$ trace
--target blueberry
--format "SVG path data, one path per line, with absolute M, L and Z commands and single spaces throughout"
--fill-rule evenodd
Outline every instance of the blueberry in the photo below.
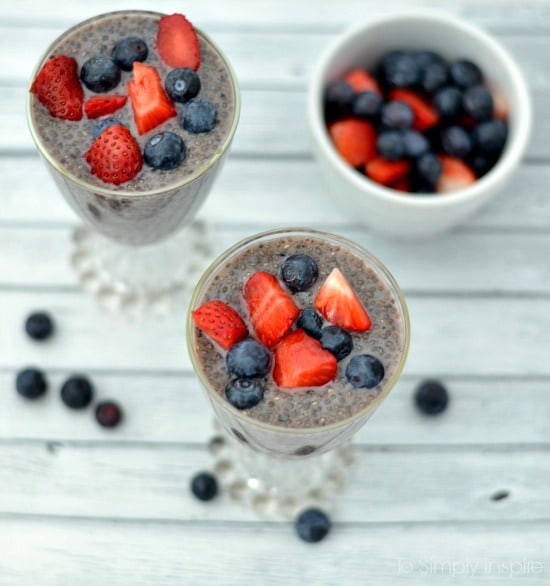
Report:
M 490 171 L 496 163 L 498 159 L 498 156 L 491 155 L 482 153 L 478 153 L 474 152 L 468 159 L 468 164 L 474 172 L 478 178 L 481 177 Z
M 433 187 L 438 181 L 442 171 L 442 163 L 436 155 L 432 153 L 427 153 L 419 158 L 416 162 L 415 169 L 415 173 L 420 181 L 420 183 L 432 187 L 431 191 L 433 191 Z
M 53 334 L 54 328 L 54 324 L 52 318 L 48 313 L 41 311 L 37 311 L 28 316 L 25 322 L 25 330 L 28 336 L 35 340 L 41 341 L 47 339 Z
M 330 325 L 322 328 L 320 342 L 322 347 L 332 353 L 338 361 L 341 360 L 350 354 L 353 348 L 353 340 L 351 334 L 341 327 L 334 325 Z
M 399 131 L 395 130 L 391 130 L 382 132 L 378 135 L 376 143 L 377 149 L 380 155 L 384 158 L 391 161 L 401 159 L 405 154 L 405 146 L 403 134 Z
M 439 381 L 431 380 L 426 380 L 419 385 L 415 391 L 414 398 L 417 408 L 423 413 L 427 415 L 436 415 L 444 411 L 448 405 L 449 399 L 447 390 Z
M 348 364 L 345 373 L 347 379 L 354 388 L 371 388 L 376 386 L 383 379 L 385 371 L 381 362 L 374 356 L 367 354 L 361 354 L 353 357 Z
M 201 86 L 200 78 L 196 72 L 192 69 L 183 67 L 172 70 L 167 76 L 165 80 L 165 89 L 170 98 L 174 101 L 184 103 L 195 97 L 199 93 Z
M 355 93 L 352 87 L 347 82 L 340 80 L 327 85 L 324 96 L 325 116 L 329 121 L 349 113 L 350 110 L 355 97 Z
M 357 94 L 354 98 L 351 107 L 352 114 L 360 118 L 375 119 L 378 115 L 382 106 L 383 100 L 379 93 L 374 91 L 367 91 Z
M 312 308 L 306 308 L 301 313 L 296 322 L 296 326 L 302 329 L 310 336 L 316 339 L 320 339 L 321 335 L 321 331 L 323 323 L 323 319 L 319 313 Z
M 294 292 L 304 291 L 308 289 L 314 284 L 318 277 L 319 271 L 317 264 L 311 257 L 305 254 L 295 254 L 286 258 L 281 267 L 281 278 L 288 288 Z
M 76 375 L 68 378 L 61 387 L 61 398 L 64 404 L 73 409 L 82 409 L 88 406 L 92 400 L 93 394 L 93 387 L 90 381 L 85 377 L 80 375 Z
M 122 421 L 122 412 L 119 405 L 113 401 L 105 401 L 98 403 L 95 409 L 95 417 L 97 421 L 101 426 L 109 428 L 117 426 Z
M 121 121 L 115 117 L 107 117 L 105 118 L 101 118 L 94 121 L 92 128 L 92 138 L 94 139 L 101 135 L 104 130 L 109 127 L 117 125 L 123 125 Z
M 404 151 L 405 156 L 414 159 L 416 159 L 430 151 L 430 143 L 424 134 L 413 130 L 405 130 L 402 135 L 403 139 Z
M 466 90 L 463 97 L 463 107 L 466 114 L 467 114 L 477 121 L 489 120 L 492 116 L 494 108 L 494 102 L 491 94 L 484 86 L 473 86 Z
M 186 149 L 184 141 L 177 134 L 167 131 L 155 135 L 148 140 L 145 146 L 143 155 L 145 163 L 153 168 L 161 170 L 171 170 L 179 166 L 186 156 Z
M 381 109 L 380 116 L 380 121 L 383 126 L 390 129 L 404 129 L 412 127 L 414 120 L 414 114 L 410 106 L 402 101 L 393 100 L 384 104 Z
M 446 64 L 442 56 L 435 52 L 430 50 L 420 50 L 412 53 L 412 57 L 415 61 L 418 67 L 421 72 L 434 63 L 443 64 Z
M 225 394 L 229 402 L 235 407 L 239 409 L 246 409 L 251 408 L 258 404 L 263 398 L 264 391 L 262 385 L 257 379 L 245 378 L 237 378 L 226 385 L 225 390 Z
M 199 98 L 194 98 L 184 104 L 180 113 L 179 122 L 184 129 L 193 134 L 205 133 L 211 131 L 215 125 L 217 114 L 216 107 L 209 101 Z
M 403 88 L 412 86 L 417 84 L 419 80 L 419 68 L 416 61 L 410 54 L 400 51 L 392 51 L 383 57 L 380 64 L 382 81 L 385 86 L 391 88 Z
M 441 135 L 441 147 L 446 154 L 463 159 L 469 154 L 472 149 L 472 141 L 468 132 L 462 126 L 453 125 L 442 130 Z
M 296 519 L 295 528 L 299 537 L 306 542 L 311 543 L 319 542 L 326 537 L 330 530 L 331 526 L 329 517 L 321 510 L 317 508 L 308 508 L 310 509 L 303 510 Z
M 80 78 L 83 84 L 90 90 L 97 93 L 105 93 L 115 88 L 119 83 L 121 79 L 121 71 L 118 65 L 109 56 L 96 56 L 87 60 L 83 65 L 80 72 Z
M 507 139 L 508 130 L 505 122 L 499 119 L 492 119 L 492 120 L 481 122 L 473 129 L 472 136 L 475 148 L 479 152 L 487 154 L 494 154 L 499 153 L 503 149 Z
M 467 88 L 481 83 L 482 79 L 481 71 L 477 65 L 470 61 L 465 59 L 461 59 L 451 64 L 449 68 L 449 77 L 452 83 L 461 88 Z
M 142 62 L 146 60 L 149 50 L 146 42 L 139 37 L 131 36 L 119 40 L 115 45 L 111 53 L 111 57 L 116 64 L 124 71 L 132 71 L 134 61 Z
M 47 382 L 42 371 L 34 368 L 28 368 L 18 372 L 16 379 L 16 391 L 22 396 L 28 399 L 35 399 L 44 394 L 47 389 Z
M 211 474 L 207 472 L 202 472 L 197 474 L 192 478 L 190 486 L 192 494 L 198 499 L 202 501 L 209 501 L 218 495 L 218 484 L 216 478 Z
M 441 119 L 447 121 L 452 121 L 459 117 L 462 112 L 463 96 L 462 92 L 458 88 L 451 86 L 445 86 L 436 92 L 433 100 L 433 104 Z
M 272 360 L 271 352 L 261 343 L 251 338 L 247 338 L 233 345 L 226 354 L 226 365 L 229 372 L 237 377 L 263 377 L 270 371 Z
M 420 75 L 420 87 L 427 93 L 432 94 L 436 91 L 444 86 L 448 82 L 447 67 L 442 62 L 434 61 L 426 66 Z

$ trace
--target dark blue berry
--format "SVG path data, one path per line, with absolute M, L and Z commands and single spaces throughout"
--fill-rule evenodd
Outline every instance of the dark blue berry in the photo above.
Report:
M 489 120 L 492 116 L 494 108 L 494 102 L 491 94 L 484 86 L 473 86 L 465 91 L 463 98 L 463 108 L 466 114 L 467 114 L 477 121 Z
M 122 412 L 119 405 L 113 401 L 105 401 L 98 403 L 95 409 L 95 417 L 97 421 L 101 426 L 109 428 L 117 426 L 122 421 Z
M 441 132 L 441 148 L 447 155 L 464 159 L 472 150 L 472 141 L 468 132 L 461 126 L 454 125 L 443 129 Z
M 355 97 L 355 93 L 352 87 L 347 82 L 340 80 L 327 85 L 324 96 L 325 116 L 329 121 L 347 114 L 351 111 L 351 107 Z
M 183 104 L 180 114 L 179 121 L 182 127 L 187 131 L 193 134 L 197 134 L 209 132 L 214 128 L 217 116 L 217 108 L 210 102 L 200 98 L 195 98 Z
M 341 360 L 350 354 L 353 348 L 353 340 L 351 334 L 341 327 L 334 325 L 329 325 L 322 329 L 320 341 L 322 347 L 330 352 L 335 356 L 337 360 Z
M 383 126 L 390 129 L 404 129 L 412 127 L 414 120 L 414 114 L 410 106 L 402 101 L 392 100 L 383 105 L 380 112 L 380 121 Z
M 319 313 L 312 308 L 306 308 L 301 313 L 296 322 L 297 327 L 304 330 L 308 335 L 316 339 L 320 339 L 321 335 L 321 331 L 323 323 L 323 319 Z
M 379 384 L 384 377 L 385 371 L 383 366 L 379 359 L 369 354 L 355 355 L 350 361 L 347 366 L 345 374 L 348 381 L 355 388 L 372 388 Z
M 477 177 L 481 177 L 491 170 L 498 160 L 498 156 L 491 155 L 482 153 L 474 153 L 468 158 L 468 163 L 472 170 L 473 170 Z
M 403 136 L 404 152 L 405 156 L 414 159 L 416 159 L 430 151 L 430 143 L 424 134 L 413 130 L 404 130 L 402 136 Z
M 281 267 L 281 278 L 286 285 L 291 291 L 296 292 L 304 291 L 310 288 L 316 281 L 318 277 L 319 271 L 317 264 L 311 257 L 305 254 L 295 254 L 286 258 Z
M 270 371 L 272 360 L 271 351 L 259 342 L 251 338 L 247 338 L 233 345 L 226 354 L 226 365 L 229 372 L 237 377 L 263 377 Z
M 382 132 L 378 135 L 376 143 L 377 149 L 380 155 L 384 158 L 391 161 L 401 159 L 405 154 L 405 147 L 403 134 L 399 131 L 395 130 L 391 130 Z
M 446 86 L 437 91 L 434 96 L 433 104 L 439 115 L 442 120 L 449 121 L 454 120 L 460 116 L 462 112 L 463 99 L 463 95 L 459 88 L 451 86 Z
M 436 415 L 444 411 L 448 405 L 449 399 L 448 393 L 446 389 L 439 381 L 432 380 L 428 380 L 421 383 L 417 388 L 414 395 L 415 404 L 420 411 L 427 415 Z
M 228 383 L 225 388 L 225 394 L 229 402 L 235 407 L 239 409 L 246 409 L 251 408 L 258 404 L 263 398 L 264 390 L 258 379 L 244 378 L 238 378 Z
M 433 187 L 439 179 L 442 171 L 442 164 L 438 157 L 432 153 L 427 153 L 419 158 L 416 162 L 415 169 L 415 173 L 420 181 L 420 184 L 424 184 L 431 187 L 433 192 Z
M 445 61 L 442 56 L 435 52 L 430 50 L 420 50 L 412 53 L 412 56 L 421 72 L 422 71 L 425 70 L 428 66 L 434 63 L 445 64 Z
M 196 498 L 202 501 L 209 501 L 218 495 L 218 484 L 216 478 L 211 474 L 207 472 L 202 472 L 197 474 L 192 478 L 190 486 L 192 493 Z
M 124 71 L 132 71 L 134 61 L 142 62 L 146 60 L 149 50 L 146 42 L 139 37 L 131 36 L 119 40 L 115 45 L 111 53 L 111 57 L 116 64 Z
M 177 102 L 184 103 L 195 97 L 199 93 L 201 86 L 200 78 L 196 72 L 189 68 L 178 68 L 170 71 L 165 80 L 165 88 L 168 95 L 173 101 Z
M 427 93 L 432 94 L 441 88 L 446 84 L 448 79 L 447 72 L 447 67 L 442 62 L 434 61 L 426 66 L 420 75 L 420 87 Z
M 329 532 L 331 527 L 330 519 L 323 511 L 317 508 L 310 508 L 301 512 L 296 519 L 295 528 L 298 535 L 303 541 L 310 543 L 318 542 L 325 538 Z
M 108 92 L 115 88 L 119 83 L 121 79 L 121 71 L 118 65 L 110 57 L 101 55 L 93 57 L 87 60 L 83 65 L 80 72 L 80 78 L 83 84 L 90 90 L 97 93 L 103 93 Z
M 419 80 L 419 68 L 416 61 L 410 54 L 399 51 L 394 51 L 385 55 L 381 61 L 381 75 L 383 84 L 389 88 L 404 88 L 416 85 Z
M 114 117 L 107 117 L 105 118 L 101 118 L 94 121 L 92 128 L 92 138 L 94 139 L 100 136 L 105 129 L 112 126 L 119 125 L 123 125 L 121 121 Z
M 16 379 L 16 389 L 19 394 L 27 399 L 35 399 L 44 394 L 47 389 L 47 382 L 42 371 L 34 368 L 28 368 L 18 372 Z
M 186 149 L 185 144 L 181 137 L 171 131 L 167 131 L 155 135 L 148 140 L 144 148 L 144 162 L 153 168 L 161 170 L 171 170 L 179 166 L 186 156 Z
M 494 119 L 477 124 L 473 130 L 472 137 L 476 151 L 488 154 L 492 154 L 499 153 L 503 149 L 507 139 L 508 130 L 505 122 L 499 119 Z
M 28 336 L 35 340 L 41 341 L 47 339 L 53 334 L 54 328 L 54 324 L 50 314 L 40 311 L 38 312 L 34 312 L 27 317 L 25 324 L 25 330 Z
M 67 379 L 61 387 L 61 398 L 64 404 L 73 409 L 82 409 L 86 407 L 91 403 L 93 395 L 93 387 L 90 381 L 85 376 L 75 375 Z
M 379 115 L 383 100 L 382 96 L 378 92 L 372 91 L 365 91 L 367 92 L 362 92 L 356 95 L 352 102 L 351 109 L 352 114 L 361 118 L 374 119 Z
M 468 60 L 462 59 L 451 64 L 448 71 L 451 82 L 457 86 L 464 89 L 481 83 L 482 79 L 481 71 L 476 64 Z

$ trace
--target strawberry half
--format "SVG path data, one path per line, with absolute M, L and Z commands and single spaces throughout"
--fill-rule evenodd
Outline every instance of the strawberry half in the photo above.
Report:
M 166 64 L 173 68 L 180 68 L 184 67 L 192 69 L 196 71 L 200 65 L 200 49 L 199 40 L 193 25 L 181 14 L 174 14 L 161 17 L 157 33 L 156 42 L 156 48 L 159 55 Z
M 195 325 L 213 341 L 225 350 L 229 350 L 234 344 L 248 336 L 248 330 L 246 325 L 241 317 L 235 309 L 220 300 L 213 300 L 203 304 L 191 312 Z
M 133 79 L 128 79 L 127 86 L 133 111 L 134 117 L 139 134 L 143 134 L 155 128 L 177 114 L 174 105 L 165 92 L 157 70 L 152 66 L 136 61 L 133 66 Z
M 260 271 L 255 273 L 248 279 L 243 288 L 243 297 L 248 309 L 251 322 L 257 339 L 268 348 L 274 347 L 286 334 L 301 311 L 292 298 L 282 287 L 277 277 L 265 271 Z
M 356 93 L 360 93 L 368 91 L 373 91 L 381 95 L 382 95 L 379 84 L 373 76 L 365 70 L 361 68 L 357 68 L 350 71 L 344 78 L 344 79 L 353 89 Z
M 474 172 L 468 165 L 458 158 L 445 155 L 441 155 L 439 158 L 442 164 L 442 168 L 440 177 L 436 184 L 435 188 L 436 192 L 446 192 L 453 191 L 467 187 L 476 181 L 476 176 Z
M 401 101 L 409 105 L 414 114 L 414 121 L 413 125 L 414 129 L 422 132 L 434 126 L 438 123 L 439 119 L 438 113 L 434 107 L 413 91 L 406 89 L 395 88 L 391 91 L 389 95 L 390 100 L 396 100 Z
M 105 96 L 94 96 L 85 101 L 84 108 L 86 115 L 89 119 L 94 119 L 111 114 L 122 107 L 123 107 L 127 100 L 127 96 L 121 95 L 107 95 Z
M 135 177 L 142 167 L 143 161 L 141 150 L 137 142 L 128 129 L 124 126 L 118 124 L 106 128 L 93 142 L 89 150 L 83 156 L 90 166 L 90 172 L 104 182 L 119 185 Z
M 373 158 L 377 156 L 376 140 L 377 136 L 375 128 L 369 121 L 352 118 L 349 118 L 332 123 L 329 127 L 328 130 L 336 149 L 343 158 L 353 167 L 360 167 Z
M 360 299 L 343 274 L 336 266 L 328 276 L 320 288 L 314 300 L 314 306 L 323 316 L 326 320 L 347 330 L 354 331 L 365 331 L 370 329 L 372 322 Z
M 366 175 L 371 179 L 376 182 L 386 186 L 390 186 L 398 182 L 408 173 L 411 168 L 411 163 L 407 160 L 390 161 L 382 157 L 378 157 L 366 163 L 365 170 Z
M 84 97 L 84 93 L 78 77 L 76 60 L 70 56 L 61 55 L 52 58 L 46 62 L 31 85 L 30 91 L 36 95 L 38 99 L 48 110 L 51 115 L 58 118 L 71 121 L 79 121 L 82 117 L 82 109 Z
M 288 389 L 304 387 L 321 386 L 335 379 L 337 371 L 337 360 L 332 353 L 322 348 L 320 342 L 309 336 L 300 328 L 287 335 L 275 349 L 273 354 L 274 360 L 273 378 L 279 387 Z

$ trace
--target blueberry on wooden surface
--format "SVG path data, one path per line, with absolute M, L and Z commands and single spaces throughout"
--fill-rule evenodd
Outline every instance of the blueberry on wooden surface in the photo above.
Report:
M 91 383 L 86 377 L 80 375 L 76 375 L 68 378 L 63 384 L 61 388 L 61 398 L 64 404 L 73 409 L 82 409 L 86 407 L 91 403 L 93 395 L 93 387 Z
M 198 499 L 202 501 L 211 501 L 218 493 L 218 484 L 216 478 L 211 473 L 205 472 L 200 472 L 193 477 L 190 485 L 192 494 Z
M 98 403 L 95 409 L 95 417 L 97 422 L 102 426 L 108 428 L 116 427 L 122 421 L 122 412 L 120 406 L 115 402 L 111 400 Z
M 425 380 L 416 389 L 414 396 L 415 403 L 418 409 L 423 413 L 431 416 L 440 414 L 446 409 L 449 401 L 448 393 L 445 387 L 441 382 L 434 380 Z
M 16 377 L 16 389 L 19 394 L 27 399 L 35 399 L 43 395 L 47 389 L 47 382 L 44 373 L 38 369 L 34 368 L 26 368 L 18 373 Z
M 317 508 L 308 508 L 300 513 L 295 522 L 295 528 L 298 535 L 303 541 L 310 543 L 319 542 L 327 536 L 331 527 L 330 519 L 325 512 Z
M 30 314 L 25 321 L 25 330 L 28 336 L 35 340 L 41 341 L 47 339 L 53 334 L 54 328 L 54 323 L 52 317 L 47 312 L 41 311 L 37 311 Z

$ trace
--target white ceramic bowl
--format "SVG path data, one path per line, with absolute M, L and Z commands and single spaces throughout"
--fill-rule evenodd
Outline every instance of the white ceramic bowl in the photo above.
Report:
M 441 13 L 416 11 L 405 14 L 387 15 L 367 22 L 341 35 L 324 52 L 313 71 L 308 92 L 308 121 L 313 140 L 313 147 L 329 193 L 346 209 L 354 220 L 363 223 L 378 232 L 394 237 L 410 238 L 435 236 L 452 228 L 465 220 L 501 190 L 519 163 L 527 145 L 531 127 L 532 110 L 525 80 L 509 53 L 494 39 L 473 25 Z M 505 148 L 498 162 L 488 173 L 467 188 L 427 197 L 402 194 L 373 182 L 348 165 L 335 150 L 328 134 L 323 115 L 323 95 L 327 84 L 342 78 L 348 70 L 358 66 L 369 68 L 386 52 L 393 49 L 434 50 L 450 61 L 461 58 L 470 59 L 480 67 L 491 90 L 505 97 L 509 111 L 509 133 Z

